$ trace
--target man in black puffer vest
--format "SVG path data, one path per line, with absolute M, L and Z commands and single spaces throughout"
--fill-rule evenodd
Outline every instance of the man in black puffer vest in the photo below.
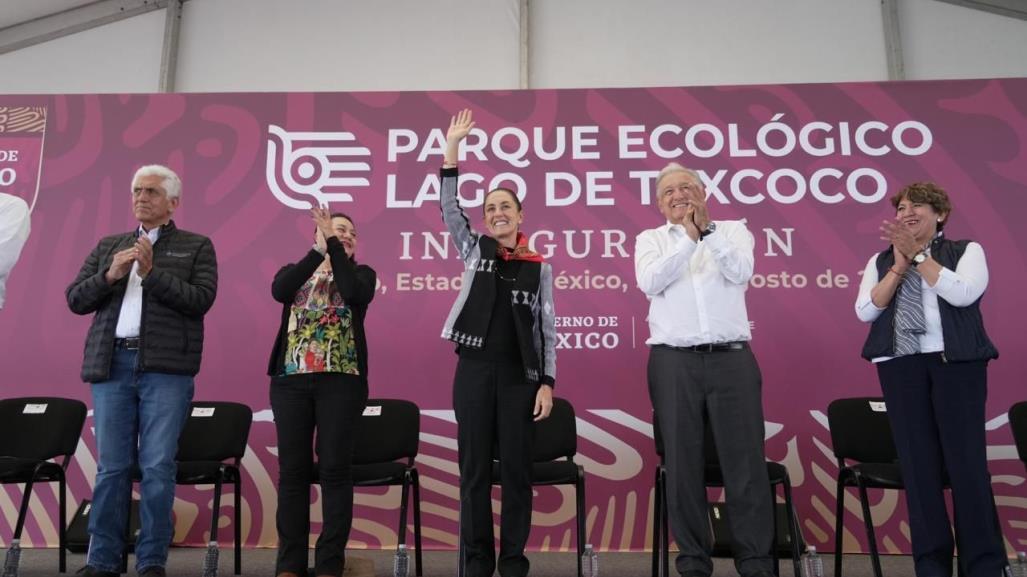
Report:
M 89 524 L 90 542 L 87 564 L 80 574 L 106 577 L 119 575 L 134 471 L 141 470 L 140 531 L 136 541 L 136 568 L 140 576 L 164 577 L 168 550 L 173 534 L 171 511 L 174 498 L 177 442 L 193 395 L 193 378 L 200 368 L 203 340 L 203 318 L 214 302 L 217 288 L 217 262 L 210 238 L 178 229 L 170 218 L 180 202 L 181 182 L 173 171 L 157 164 L 139 168 L 132 181 L 132 209 L 140 227 L 130 232 L 106 237 L 94 248 L 65 294 L 70 310 L 78 315 L 94 314 L 85 345 L 82 380 L 91 383 L 98 456 L 98 469 Z

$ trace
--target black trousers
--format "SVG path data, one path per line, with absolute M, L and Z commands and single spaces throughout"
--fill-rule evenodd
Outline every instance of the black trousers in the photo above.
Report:
M 734 544 L 736 570 L 743 576 L 772 570 L 773 510 L 764 452 L 764 427 L 761 393 L 761 373 L 751 350 L 696 352 L 652 346 L 648 366 L 649 391 L 664 442 L 670 527 L 679 548 L 676 567 L 681 574 L 690 571 L 711 575 L 713 570 L 711 558 L 712 542 L 704 475 L 704 417 L 709 419 L 724 477 L 727 507 Z
M 993 497 L 986 455 L 985 410 L 987 378 L 985 361 L 956 363 L 945 362 L 939 352 L 900 357 L 879 363 L 877 367 L 905 485 L 915 570 L 918 577 L 951 577 L 954 543 L 943 490 L 943 471 L 948 471 L 951 486 L 960 563 L 967 577 L 990 577 L 1000 575 L 1007 562 Z
M 491 497 L 493 459 L 499 459 L 502 496 L 500 528 L 500 549 L 498 567 L 502 577 L 525 577 L 530 566 L 524 552 L 531 525 L 532 499 L 531 474 L 533 433 L 532 414 L 538 386 L 526 382 L 521 365 L 460 358 L 454 380 L 453 401 L 458 427 L 458 456 L 460 472 L 460 533 L 466 561 L 467 577 L 487 577 L 493 574 L 496 564 Z
M 351 469 L 353 453 L 355 424 L 363 411 L 368 397 L 367 381 L 356 377 L 334 373 L 314 373 L 272 378 L 270 396 L 278 439 L 279 483 L 276 521 L 279 540 L 276 573 L 287 572 L 306 575 L 308 564 L 308 550 L 310 527 L 311 484 L 313 479 L 315 435 L 322 497 L 322 530 L 315 547 L 315 570 L 317 575 L 342 575 L 345 564 L 345 548 L 352 524 L 353 490 Z

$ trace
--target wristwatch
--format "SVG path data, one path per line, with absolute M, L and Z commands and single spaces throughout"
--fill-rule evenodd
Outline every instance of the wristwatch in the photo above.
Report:
M 912 266 L 916 267 L 926 261 L 927 255 L 925 251 L 920 251 L 912 257 L 911 262 Z
M 700 232 L 699 238 L 702 239 L 716 231 L 716 222 L 710 221 L 707 226 L 704 230 Z

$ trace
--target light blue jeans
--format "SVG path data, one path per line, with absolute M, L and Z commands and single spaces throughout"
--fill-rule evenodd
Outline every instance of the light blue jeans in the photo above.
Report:
M 98 457 L 98 468 L 89 523 L 90 543 L 87 563 L 98 570 L 119 572 L 125 544 L 127 521 L 131 499 L 132 476 L 137 467 L 143 473 L 140 488 L 140 531 L 136 541 L 136 569 L 140 571 L 153 566 L 165 566 L 169 547 L 173 536 L 172 507 L 174 499 L 176 467 L 175 459 L 179 436 L 186 420 L 194 389 L 192 376 L 136 371 L 137 351 L 117 349 L 113 357 L 109 380 L 91 384 Z

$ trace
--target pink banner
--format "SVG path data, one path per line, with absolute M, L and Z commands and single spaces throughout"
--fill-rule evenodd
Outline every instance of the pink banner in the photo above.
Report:
M 218 298 L 208 317 L 204 364 L 197 378 L 197 399 L 245 401 L 256 411 L 244 473 L 243 535 L 250 546 L 274 544 L 276 446 L 264 369 L 281 314 L 269 291 L 272 274 L 284 263 L 299 259 L 311 246 L 313 226 L 304 208 L 319 200 L 352 215 L 360 234 L 358 259 L 376 269 L 381 283 L 367 317 L 372 397 L 411 398 L 423 410 L 420 458 L 426 548 L 453 548 L 456 542 L 457 474 L 450 386 L 456 359 L 451 344 L 438 337 L 462 267 L 444 232 L 437 201 L 445 128 L 453 111 L 474 108 L 478 128 L 467 138 L 460 191 L 469 215 L 477 221 L 483 192 L 500 183 L 523 195 L 526 232 L 557 273 L 558 369 L 556 394 L 572 401 L 578 413 L 579 457 L 588 474 L 588 541 L 606 550 L 649 548 L 655 456 L 645 375 L 646 299 L 635 286 L 632 255 L 635 234 L 663 222 L 652 197 L 652 177 L 671 159 L 701 171 L 715 219 L 745 219 L 756 238 L 756 273 L 747 292 L 755 352 L 763 370 L 768 457 L 789 466 L 805 540 L 832 550 L 835 466 L 825 414 L 835 398 L 880 394 L 876 373 L 858 354 L 868 329 L 852 310 L 861 271 L 871 253 L 882 249 L 877 224 L 893 214 L 887 198 L 906 182 L 934 179 L 949 191 L 955 207 L 946 232 L 982 243 L 991 264 L 991 283 L 982 304 L 989 333 L 1003 355 L 991 365 L 987 418 L 990 464 L 1004 534 L 1013 549 L 1027 546 L 1027 494 L 1005 415 L 1011 403 L 1022 399 L 1027 350 L 1017 312 L 1027 278 L 1024 243 L 1014 239 L 1027 205 L 1027 79 L 1002 80 L 685 88 L 468 92 L 0 96 L 1 107 L 34 106 L 48 110 L 42 176 L 29 240 L 10 278 L 0 324 L 3 396 L 57 394 L 89 401 L 88 386 L 77 380 L 88 319 L 69 313 L 62 293 L 99 237 L 133 228 L 129 189 L 134 168 L 154 161 L 176 169 L 185 183 L 176 224 L 214 238 L 221 276 Z M 539 488 L 530 545 L 537 549 L 573 549 L 573 491 L 565 488 Z M 394 544 L 399 491 L 359 490 L 351 546 L 376 548 Z M 212 490 L 180 487 L 176 509 L 176 542 L 205 543 Z M 909 551 L 902 495 L 876 492 L 873 511 L 883 551 Z M 89 496 L 96 467 L 90 419 L 70 474 L 73 506 Z M 33 544 L 56 543 L 54 490 L 40 489 L 24 539 Z M 856 500 L 850 495 L 845 521 L 847 550 L 866 548 Z M 0 509 L 12 512 L 22 496 L 18 488 L 4 487 Z M 0 538 L 9 540 L 15 516 L 4 514 Z M 221 524 L 230 525 L 229 502 Z

